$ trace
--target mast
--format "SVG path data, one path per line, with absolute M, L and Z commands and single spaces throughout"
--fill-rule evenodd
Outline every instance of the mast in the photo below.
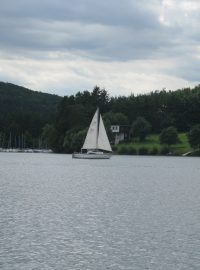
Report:
M 99 126 L 100 120 L 99 122 L 100 118 L 99 107 L 97 109 L 97 128 L 96 141 L 96 149 L 98 149 L 98 144 L 99 130 Z

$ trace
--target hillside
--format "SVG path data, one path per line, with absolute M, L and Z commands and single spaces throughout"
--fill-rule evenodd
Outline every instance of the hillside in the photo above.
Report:
M 199 85 L 191 89 L 188 88 L 171 91 L 161 90 L 163 91 L 156 91 L 145 94 L 114 97 L 110 97 L 105 89 L 101 89 L 95 86 L 92 92 L 86 91 L 77 93 L 76 95 L 64 97 L 58 108 L 56 119 L 52 129 L 48 132 L 49 144 L 52 149 L 57 152 L 64 152 L 68 153 L 79 150 L 81 148 L 84 138 L 85 131 L 89 125 L 92 116 L 97 107 L 99 107 L 105 122 L 110 141 L 112 141 L 112 135 L 110 129 L 111 125 L 127 126 L 131 127 L 136 120 L 141 117 L 148 122 L 148 124 L 151 134 L 160 134 L 163 129 L 173 126 L 179 133 L 187 133 L 194 126 L 200 124 L 200 87 Z M 184 152 L 188 149 L 177 149 L 178 152 Z M 130 133 L 128 137 L 133 137 Z M 182 143 L 179 148 L 182 148 Z
M 12 135 L 13 138 L 22 134 L 26 133 L 31 134 L 32 137 L 37 137 L 41 135 L 42 129 L 46 123 L 51 123 L 54 118 L 57 106 L 61 99 L 61 97 L 54 95 L 33 91 L 20 86 L 9 83 L 0 82 L 0 140 L 3 136 L 5 141 L 8 136 Z
M 152 134 L 147 136 L 146 140 L 142 142 L 137 138 L 132 139 L 130 142 L 125 142 L 113 147 L 114 152 L 120 154 L 137 155 L 135 154 L 148 155 L 164 155 L 169 153 L 167 152 L 170 152 L 174 155 L 182 155 L 189 152 L 192 152 L 193 150 L 190 145 L 188 141 L 187 133 L 179 133 L 178 135 L 179 139 L 179 143 L 170 146 L 170 148 L 166 145 L 161 145 L 159 139 L 159 134 Z
M 13 84 L 0 82 L 0 147 L 18 147 L 22 148 L 27 147 L 41 147 L 45 146 L 50 148 L 56 152 L 64 152 L 69 153 L 80 149 L 84 140 L 85 134 L 95 110 L 99 107 L 104 119 L 109 138 L 112 142 L 113 136 L 110 130 L 111 125 L 127 126 L 131 127 L 138 118 L 142 117 L 148 122 L 151 129 L 151 134 L 160 134 L 163 129 L 172 126 L 176 128 L 179 133 L 187 133 L 194 126 L 200 123 L 200 85 L 193 88 L 180 89 L 176 91 L 155 91 L 146 94 L 114 97 L 110 97 L 106 90 L 95 86 L 92 92 L 86 90 L 64 98 L 54 95 L 33 91 Z M 187 151 L 186 147 L 182 143 L 176 151 L 181 153 Z M 134 143 L 134 148 L 143 147 Z M 133 136 L 129 134 L 130 139 L 134 140 Z M 148 143 L 153 144 L 150 137 Z M 160 151 L 160 147 L 154 146 Z

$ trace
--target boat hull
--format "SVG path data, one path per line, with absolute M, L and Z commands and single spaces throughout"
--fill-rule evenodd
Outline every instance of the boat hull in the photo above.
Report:
M 111 155 L 109 154 L 104 154 L 106 153 L 100 154 L 95 154 L 79 153 L 73 153 L 72 156 L 72 158 L 83 159 L 110 159 Z

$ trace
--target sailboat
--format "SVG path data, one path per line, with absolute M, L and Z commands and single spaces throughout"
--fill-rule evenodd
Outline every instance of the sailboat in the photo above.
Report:
M 110 143 L 108 139 L 104 124 L 102 118 L 102 117 L 99 111 L 99 108 L 97 108 L 90 125 L 83 145 L 81 149 L 81 153 L 74 153 L 72 154 L 72 158 L 91 159 L 109 159 L 111 156 L 112 149 L 111 148 Z

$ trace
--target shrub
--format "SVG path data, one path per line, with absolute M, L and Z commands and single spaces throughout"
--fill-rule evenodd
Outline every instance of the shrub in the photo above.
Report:
M 141 155 L 147 155 L 148 153 L 148 148 L 144 147 L 140 147 L 138 150 L 138 154 Z
M 132 146 L 129 146 L 127 150 L 127 153 L 131 155 L 136 155 L 137 153 L 136 149 Z
M 163 129 L 160 135 L 160 143 L 163 144 L 167 144 L 169 146 L 173 144 L 175 144 L 179 142 L 178 137 L 178 133 L 176 128 L 174 127 L 170 127 Z
M 146 119 L 142 117 L 139 117 L 133 122 L 132 127 L 132 133 L 133 137 L 139 137 L 140 141 L 144 141 L 147 135 L 150 133 L 151 129 L 151 125 Z
M 169 154 L 170 151 L 168 146 L 163 146 L 160 150 L 160 154 L 162 155 L 166 155 Z
M 149 152 L 150 155 L 157 155 L 158 153 L 158 148 L 157 147 L 153 147 Z
M 117 152 L 118 148 L 116 145 L 112 145 L 112 150 L 113 152 Z
M 197 157 L 198 156 L 199 158 L 200 154 L 200 150 L 196 151 L 195 151 L 189 154 L 188 156 L 192 156 Z
M 193 126 L 190 130 L 189 134 L 188 135 L 189 142 L 193 149 L 198 148 L 196 149 L 200 149 L 200 124 Z
M 127 147 L 123 145 L 122 146 L 118 148 L 118 154 L 127 154 L 128 152 Z

